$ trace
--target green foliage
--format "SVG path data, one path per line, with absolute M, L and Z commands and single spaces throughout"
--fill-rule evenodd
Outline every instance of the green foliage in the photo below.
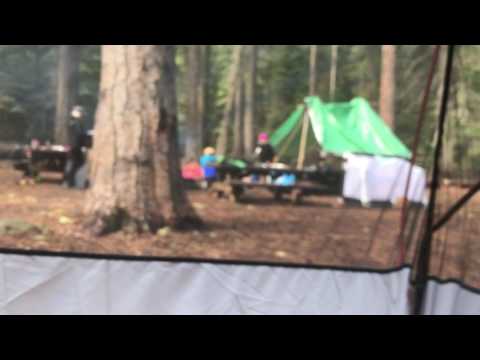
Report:
M 47 139 L 51 138 L 55 113 L 56 89 L 57 45 L 0 45 L 0 141 L 25 141 L 32 137 Z M 100 66 L 100 45 L 87 45 L 83 47 L 82 61 L 80 67 L 80 78 L 79 103 L 85 106 L 90 113 L 94 113 L 98 99 L 98 93 Z
M 0 141 L 10 140 L 14 141 L 25 140 L 32 136 L 47 138 L 51 136 L 55 110 L 57 53 L 58 45 L 0 45 Z M 260 45 L 258 55 L 257 88 L 257 129 L 271 132 L 284 121 L 308 93 L 309 73 L 309 45 Z M 454 172 L 463 169 L 480 172 L 480 124 L 477 120 L 480 110 L 480 46 L 462 46 L 458 49 L 452 89 L 452 99 L 449 110 L 447 152 L 453 160 L 448 166 Z M 413 144 L 423 92 L 425 87 L 433 49 L 432 45 L 397 45 L 396 85 L 396 132 L 403 142 L 410 148 Z M 338 56 L 336 102 L 348 101 L 357 96 L 364 97 L 378 110 L 381 57 L 381 45 L 340 45 Z M 228 92 L 227 75 L 231 61 L 232 45 L 211 45 L 210 50 L 210 70 L 208 79 L 207 124 L 209 143 L 215 143 Z M 100 69 L 100 45 L 84 45 L 80 69 L 80 102 L 93 117 L 95 112 L 98 96 Z M 436 77 L 420 146 L 420 159 L 424 165 L 429 165 L 438 115 L 438 96 L 440 69 Z M 318 52 L 317 87 L 319 96 L 329 102 L 331 46 L 319 45 Z M 186 93 L 186 45 L 177 45 L 177 85 L 180 123 L 184 127 L 187 102 Z

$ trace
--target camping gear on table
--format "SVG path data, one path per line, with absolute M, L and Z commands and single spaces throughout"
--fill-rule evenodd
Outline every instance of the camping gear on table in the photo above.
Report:
M 198 181 L 202 181 L 204 178 L 204 172 L 202 168 L 199 163 L 194 162 L 184 165 L 182 168 L 182 176 L 184 180 Z
M 277 178 L 274 182 L 275 185 L 286 186 L 294 186 L 296 183 L 296 179 L 295 175 L 291 174 L 284 174 Z

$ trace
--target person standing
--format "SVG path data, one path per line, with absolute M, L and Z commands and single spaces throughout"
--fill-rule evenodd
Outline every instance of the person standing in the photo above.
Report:
M 85 163 L 86 159 L 84 151 L 84 141 L 86 137 L 85 124 L 85 112 L 82 106 L 75 106 L 71 113 L 71 120 L 69 128 L 69 139 L 70 151 L 66 166 L 64 178 L 64 185 L 70 188 L 75 188 L 75 178 L 78 171 Z
M 217 173 L 215 165 L 217 164 L 217 158 L 215 149 L 211 147 L 207 147 L 204 151 L 203 155 L 200 159 L 200 164 L 202 168 L 204 175 L 204 179 L 206 183 L 206 188 L 210 187 L 211 183 L 215 181 L 217 177 Z

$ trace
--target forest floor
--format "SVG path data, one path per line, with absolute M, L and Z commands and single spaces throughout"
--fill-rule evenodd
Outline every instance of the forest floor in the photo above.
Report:
M 41 184 L 20 187 L 17 183 L 20 173 L 13 171 L 9 162 L 0 162 L 0 222 L 6 219 L 23 221 L 41 228 L 43 233 L 29 233 L 21 235 L 0 235 L 0 248 L 65 252 L 221 260 L 272 262 L 356 268 L 371 268 L 388 269 L 399 265 L 396 261 L 400 247 L 398 241 L 401 213 L 400 209 L 383 210 L 340 206 L 338 198 L 320 197 L 305 198 L 304 204 L 295 206 L 288 201 L 275 202 L 269 192 L 255 191 L 248 192 L 241 204 L 237 204 L 216 198 L 206 192 L 194 191 L 188 192 L 191 202 L 207 225 L 204 230 L 192 232 L 172 232 L 164 229 L 157 234 L 138 235 L 119 233 L 100 238 L 89 238 L 82 229 L 84 191 L 66 189 L 59 185 L 58 175 L 47 175 Z M 465 263 L 464 255 L 471 251 L 480 251 L 480 247 L 465 239 L 465 222 L 458 218 L 451 222 L 447 237 L 440 233 L 434 247 L 435 256 L 434 265 L 445 276 L 469 276 Z M 411 241 L 406 261 L 411 261 L 415 250 L 415 241 Z M 479 231 L 479 225 L 470 225 L 469 231 Z M 419 223 L 421 217 L 419 212 L 411 217 Z M 480 286 L 480 274 L 471 279 Z M 471 212 L 466 215 L 466 219 L 473 219 Z M 452 200 L 460 194 L 449 195 Z

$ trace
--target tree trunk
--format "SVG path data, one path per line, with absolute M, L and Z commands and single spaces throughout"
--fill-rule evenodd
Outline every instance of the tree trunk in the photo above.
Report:
M 202 141 L 202 115 L 199 111 L 201 101 L 199 91 L 200 93 L 201 61 L 201 47 L 198 45 L 189 45 L 187 49 L 188 58 L 187 63 L 187 102 L 188 106 L 187 115 L 187 132 L 188 134 L 186 148 L 186 158 L 193 161 L 199 154 Z
M 330 74 L 330 87 L 329 91 L 330 101 L 334 101 L 335 100 L 336 90 L 337 70 L 338 62 L 338 49 L 339 45 L 332 45 L 331 65 Z
M 301 137 L 298 156 L 297 165 L 297 169 L 303 169 L 305 162 L 310 121 L 307 110 L 303 116 L 303 121 Z M 317 59 L 317 45 L 310 45 L 310 62 L 309 85 L 309 95 L 313 97 L 316 93 L 316 89 Z
M 243 121 L 244 113 L 244 82 L 240 80 L 236 91 L 235 100 L 235 110 L 234 133 L 234 140 L 233 153 L 235 157 L 243 157 L 244 153 L 244 137 L 243 139 L 244 131 L 244 119 Z
M 199 122 L 199 153 L 202 148 L 206 146 L 206 134 L 205 132 L 207 119 L 206 118 L 207 114 L 206 112 L 207 90 L 207 70 L 208 45 L 197 45 L 200 47 L 199 66 L 199 73 L 197 85 L 197 107 Z
M 381 74 L 380 97 L 380 115 L 391 129 L 395 131 L 395 85 L 396 77 L 395 79 L 396 57 L 396 49 L 395 45 L 382 45 L 382 63 Z
M 316 95 L 317 87 L 317 58 L 318 46 L 316 45 L 311 45 L 310 52 L 310 70 L 309 93 L 311 96 Z
M 59 57 L 57 81 L 57 98 L 56 105 L 55 128 L 55 133 L 54 135 L 56 144 L 69 144 L 68 128 L 69 126 L 70 112 L 76 103 L 78 94 L 78 77 L 81 45 L 60 45 L 59 52 Z
M 454 152 L 455 140 L 453 136 L 453 123 L 450 119 L 446 124 L 444 142 L 444 146 L 442 150 L 442 159 L 443 169 L 446 173 L 445 175 L 449 176 L 454 160 Z M 443 96 L 444 86 L 444 81 L 445 75 L 443 70 L 445 69 L 447 61 L 447 46 L 442 44 L 440 54 L 439 63 L 439 67 L 440 71 L 437 78 L 438 84 L 437 83 L 436 104 L 436 111 L 437 117 L 441 110 L 441 105 Z M 452 99 L 455 99 L 458 94 L 457 91 L 454 96 L 452 93 Z M 454 89 L 457 84 L 453 83 L 451 88 Z M 458 111 L 458 107 L 456 106 L 453 108 Z M 438 134 L 435 134 L 435 140 Z
M 91 187 L 87 194 L 86 203 L 87 227 L 97 235 L 102 235 L 122 229 L 138 232 L 147 231 L 154 231 L 163 226 L 171 226 L 177 228 L 201 225 L 185 194 L 181 180 L 179 154 L 177 139 L 177 102 L 175 88 L 175 45 L 102 45 L 102 70 L 100 90 L 100 99 L 96 116 L 95 140 L 91 155 Z
M 211 136 L 210 132 L 211 126 L 211 121 L 209 120 L 214 114 L 213 96 L 214 92 L 212 81 L 212 64 L 211 66 L 212 58 L 212 50 L 211 45 L 205 45 L 204 50 L 204 90 L 205 94 L 204 99 L 205 109 L 204 107 L 203 132 L 204 146 L 207 146 L 211 144 Z
M 258 49 L 257 45 L 251 45 L 247 62 L 247 67 L 246 71 L 247 73 L 245 93 L 245 106 L 244 129 L 244 152 L 249 155 L 253 154 L 255 146 L 255 135 L 256 131 L 255 127 L 256 123 L 256 99 L 257 65 Z
M 220 155 L 225 155 L 228 150 L 228 144 L 229 130 L 231 122 L 231 116 L 235 98 L 235 93 L 237 86 L 239 76 L 243 46 L 241 45 L 235 45 L 232 56 L 232 61 L 229 72 L 228 77 L 228 93 L 224 110 L 223 118 L 220 127 L 221 125 L 220 133 L 217 142 L 217 153 Z

